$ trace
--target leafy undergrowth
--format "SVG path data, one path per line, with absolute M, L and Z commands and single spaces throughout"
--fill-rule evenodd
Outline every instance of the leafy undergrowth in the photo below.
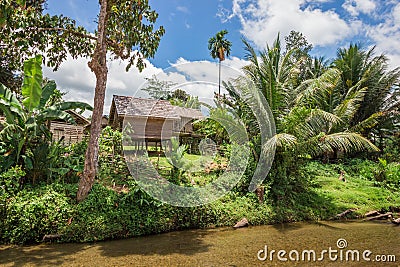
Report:
M 0 243 L 11 243 L 20 244 L 41 242 L 44 235 L 60 234 L 59 242 L 86 242 L 115 239 L 186 229 L 231 226 L 245 216 L 252 225 L 256 225 L 311 220 L 326 220 L 347 209 L 354 208 L 358 209 L 353 216 L 359 216 L 370 210 L 378 210 L 387 211 L 400 206 L 400 192 L 386 183 L 376 181 L 360 175 L 360 170 L 347 164 L 326 165 L 312 161 L 304 167 L 304 172 L 311 177 L 309 188 L 292 194 L 278 201 L 272 202 L 266 194 L 264 203 L 260 204 L 255 193 L 231 192 L 222 198 L 205 206 L 190 208 L 173 207 L 154 200 L 144 192 L 132 181 L 126 183 L 129 190 L 117 192 L 97 182 L 86 200 L 78 204 L 75 200 L 77 184 L 63 184 L 41 185 L 23 190 L 15 194 L 0 195 Z M 340 170 L 345 170 L 346 183 L 338 179 Z

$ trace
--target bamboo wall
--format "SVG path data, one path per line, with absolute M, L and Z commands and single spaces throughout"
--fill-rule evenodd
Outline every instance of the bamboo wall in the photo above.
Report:
M 58 141 L 64 136 L 63 144 L 68 145 L 79 142 L 83 140 L 85 136 L 84 133 L 84 127 L 79 125 L 72 125 L 67 123 L 59 122 L 51 122 L 50 127 L 50 131 L 52 132 L 52 136 L 54 141 Z
M 162 139 L 171 139 L 173 132 L 173 120 L 166 119 L 162 118 L 154 118 L 148 117 L 150 118 L 138 117 L 127 117 L 124 124 L 129 123 L 133 128 L 134 133 L 132 137 L 137 138 L 142 138 L 157 139 L 162 137 Z

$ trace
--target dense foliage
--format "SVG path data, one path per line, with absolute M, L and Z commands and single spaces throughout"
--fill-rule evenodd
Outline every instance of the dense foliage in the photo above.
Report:
M 352 216 L 360 216 L 370 210 L 395 211 L 400 205 L 400 199 L 398 191 L 400 164 L 393 164 L 385 172 L 390 179 L 396 179 L 396 188 L 383 186 L 375 180 L 375 172 L 380 168 L 378 163 L 357 160 L 338 164 L 322 164 L 318 162 L 310 162 L 302 168 L 303 178 L 314 177 L 311 190 L 295 192 L 293 198 L 282 200 L 281 205 L 276 205 L 268 200 L 261 204 L 253 193 L 240 194 L 232 192 L 216 202 L 202 207 L 190 208 L 171 207 L 154 200 L 145 193 L 132 181 L 125 181 L 129 186 L 129 191 L 119 192 L 111 187 L 96 183 L 92 192 L 85 201 L 77 204 L 75 198 L 78 184 L 56 183 L 49 185 L 43 184 L 14 193 L 0 195 L 0 243 L 24 243 L 41 242 L 45 235 L 59 235 L 57 241 L 68 242 L 86 242 L 130 237 L 176 230 L 222 226 L 231 226 L 245 216 L 252 225 L 310 220 L 328 219 L 336 214 L 350 208 L 361 208 Z M 19 168 L 2 175 L 2 180 L 21 175 Z M 345 170 L 347 178 L 346 184 L 337 179 L 339 170 Z
M 379 139 L 380 133 L 399 132 L 399 89 L 400 69 L 387 71 L 388 65 L 387 58 L 383 56 L 373 57 L 373 50 L 364 51 L 357 45 L 350 45 L 350 49 L 339 49 L 337 58 L 330 67 L 319 68 L 320 64 L 304 64 L 304 62 L 314 62 L 307 53 L 310 48 L 303 36 L 292 33 L 292 38 L 286 38 L 288 50 L 283 51 L 279 37 L 275 41 L 273 45 L 258 53 L 248 42 L 244 41 L 246 47 L 249 64 L 243 68 L 245 75 L 237 80 L 225 83 L 229 94 L 222 101 L 237 113 L 246 125 L 255 152 L 253 157 L 257 162 L 261 156 L 276 148 L 276 152 L 273 165 L 267 180 L 272 199 L 279 202 L 283 199 L 290 202 L 290 198 L 308 187 L 300 172 L 301 166 L 309 159 L 337 160 L 340 154 L 350 157 L 358 153 L 373 152 L 368 155 L 373 155 L 380 151 L 377 146 L 383 147 Z M 253 96 L 259 93 L 264 96 L 272 112 L 276 126 L 276 135 L 268 140 L 260 140 L 261 126 L 266 123 L 258 120 L 252 112 L 251 106 L 263 106 L 259 99 Z M 255 87 L 248 86 L 244 80 L 251 80 Z
M 85 110 L 91 108 L 88 104 L 80 102 L 61 102 L 55 101 L 52 97 L 56 91 L 56 85 L 54 81 L 49 81 L 43 82 L 42 71 L 42 57 L 38 56 L 24 62 L 24 78 L 21 90 L 21 95 L 20 97 L 0 83 L 0 109 L 4 114 L 6 119 L 0 132 L 1 141 L 0 142 L 0 171 L 7 171 L 11 166 L 21 165 L 33 184 L 40 179 L 45 179 L 50 175 L 48 161 L 53 157 L 57 157 L 57 144 L 52 143 L 52 138 L 48 126 L 50 121 L 58 119 L 75 124 L 74 118 L 66 111 L 77 109 Z M 27 182 L 25 178 L 19 182 Z
M 232 225 L 245 216 L 252 225 L 310 220 L 328 219 L 348 208 L 360 208 L 354 215 L 359 216 L 372 209 L 396 211 L 400 206 L 399 123 L 399 69 L 389 70 L 386 56 L 374 56 L 373 50 L 364 50 L 358 45 L 352 45 L 347 49 L 340 49 L 330 66 L 323 59 L 311 58 L 308 53 L 312 48 L 303 35 L 293 32 L 286 39 L 286 51 L 282 48 L 279 36 L 272 46 L 259 53 L 245 41 L 248 63 L 243 69 L 244 75 L 240 79 L 224 83 L 229 95 L 215 99 L 218 107 L 210 110 L 211 119 L 195 123 L 196 132 L 216 142 L 218 156 L 206 155 L 203 161 L 197 161 L 200 156 L 190 152 L 189 146 L 173 140 L 171 145 L 173 149 L 168 158 L 161 154 L 149 158 L 161 175 L 173 183 L 185 186 L 202 186 L 212 181 L 228 168 L 233 145 L 226 129 L 212 117 L 228 121 L 237 120 L 233 113 L 243 121 L 248 136 L 251 155 L 244 177 L 236 187 L 224 197 L 211 204 L 194 208 L 182 208 L 169 206 L 152 198 L 141 189 L 130 174 L 124 158 L 122 142 L 123 134 L 108 127 L 102 130 L 99 140 L 97 175 L 92 189 L 85 201 L 77 203 L 78 182 L 84 170 L 88 140 L 65 147 L 62 141 L 52 140 L 48 127 L 48 121 L 58 119 L 74 122 L 66 110 L 76 108 L 89 108 L 86 104 L 62 102 L 54 81 L 43 81 L 40 65 L 42 61 L 39 56 L 25 62 L 24 80 L 20 90 L 12 90 L 0 84 L 0 109 L 6 118 L 0 129 L 0 242 L 22 244 L 42 241 L 45 235 L 55 235 L 60 241 L 81 242 L 122 238 L 182 229 Z M 148 88 L 153 97 L 164 97 L 177 105 L 199 108 L 199 102 L 181 90 L 162 91 L 160 87 L 165 84 L 154 77 Z M 267 193 L 259 198 L 248 189 L 258 161 L 265 159 L 271 148 L 277 149 L 271 171 L 263 184 L 256 185 Z M 260 134 L 264 122 L 252 112 L 252 107 L 263 105 L 254 97 L 258 93 L 262 95 L 270 106 L 277 131 L 269 140 L 263 140 Z M 251 80 L 255 88 L 243 87 L 243 80 Z M 112 9 L 112 20 L 122 10 Z M 346 176 L 346 183 L 338 179 L 342 173 Z M 204 146 L 215 146 L 212 142 L 204 142 Z M 147 15 L 156 19 L 155 12 Z M 28 7 L 20 12 L 31 12 Z

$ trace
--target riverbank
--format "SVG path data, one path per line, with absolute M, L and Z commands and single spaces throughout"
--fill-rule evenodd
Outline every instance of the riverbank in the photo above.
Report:
M 209 205 L 193 208 L 172 207 L 152 199 L 132 182 L 128 190 L 116 190 L 97 183 L 89 196 L 84 202 L 77 204 L 75 198 L 77 188 L 76 184 L 55 184 L 38 186 L 24 189 L 14 196 L 2 200 L 1 232 L 1 244 L 22 244 L 42 242 L 44 235 L 54 235 L 55 242 L 87 242 L 117 239 L 188 229 L 209 228 L 232 226 L 241 218 L 246 217 L 251 225 L 275 224 L 289 222 L 326 220 L 350 208 L 357 209 L 349 218 L 361 217 L 369 210 L 397 211 L 400 206 L 400 191 L 390 183 L 378 182 L 367 176 L 374 172 L 372 163 L 362 165 L 342 164 L 323 164 L 311 161 L 305 168 L 310 180 L 311 185 L 308 190 L 296 193 L 287 199 L 282 199 L 280 203 L 271 203 L 266 196 L 264 203 L 260 204 L 256 195 L 252 193 L 231 192 L 221 199 Z M 338 180 L 338 170 L 344 170 L 346 181 Z

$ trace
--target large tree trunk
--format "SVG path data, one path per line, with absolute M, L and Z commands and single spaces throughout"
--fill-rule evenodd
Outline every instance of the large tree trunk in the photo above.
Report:
M 107 25 L 109 9 L 107 0 L 101 0 L 100 3 L 101 7 L 99 16 L 97 41 L 95 50 L 91 60 L 88 64 L 91 70 L 96 75 L 96 84 L 94 100 L 94 105 L 91 124 L 90 136 L 85 158 L 84 171 L 80 180 L 77 195 L 77 201 L 80 202 L 86 198 L 94 183 L 97 169 L 98 159 L 98 149 L 99 151 L 98 141 L 101 130 L 101 123 L 103 112 L 108 70 L 106 63 L 107 46 L 106 39 L 106 25 Z

